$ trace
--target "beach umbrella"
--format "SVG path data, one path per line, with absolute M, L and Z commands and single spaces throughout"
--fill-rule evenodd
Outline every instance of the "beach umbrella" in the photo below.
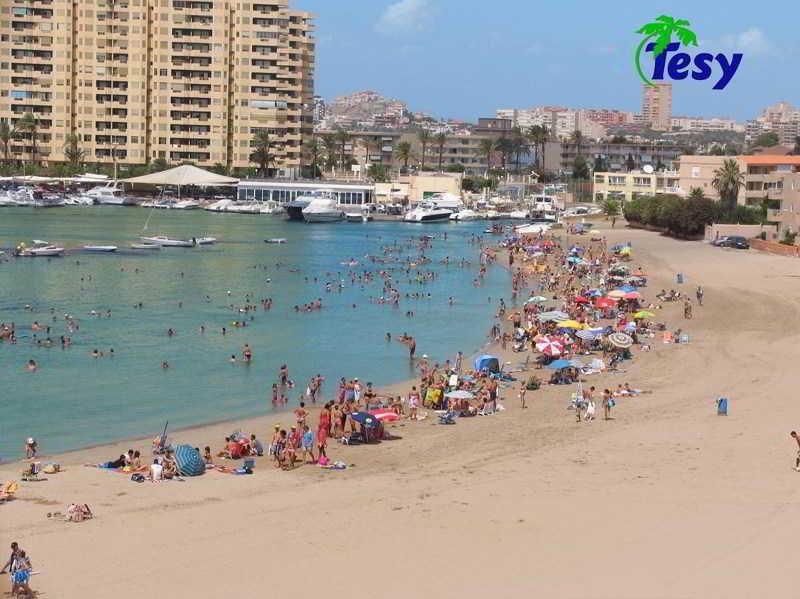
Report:
M 587 297 L 583 296 L 578 296 L 574 299 L 575 303 L 582 304 L 586 304 L 590 302 L 590 301 Z
M 595 306 L 602 309 L 611 308 L 615 307 L 617 302 L 612 298 L 604 298 L 600 297 L 595 302 Z
M 625 244 L 616 244 L 611 247 L 612 252 L 613 251 L 619 251 L 629 246 Z
M 548 298 L 541 296 L 535 296 L 528 298 L 525 303 L 540 303 L 547 302 Z
M 630 255 L 632 251 L 632 248 L 628 247 L 625 247 L 620 250 L 619 251 L 620 255 Z
M 498 358 L 494 356 L 490 355 L 483 355 L 476 359 L 474 364 L 474 368 L 478 373 L 486 369 L 490 372 L 494 373 L 500 371 L 500 366 Z
M 571 359 L 570 361 L 569 359 L 570 366 L 577 368 L 583 368 L 584 364 L 578 359 Z
M 356 422 L 360 424 L 369 428 L 373 428 L 378 426 L 379 420 L 374 416 L 367 412 L 359 411 L 359 412 L 350 413 L 350 417 Z
M 583 259 L 577 256 L 571 256 L 567 258 L 567 262 L 575 264 L 583 263 Z
M 613 333 L 608 336 L 608 339 L 611 344 L 619 348 L 627 348 L 631 347 L 633 343 L 633 339 L 627 334 L 617 332 L 619 333 Z
M 560 356 L 564 351 L 564 344 L 560 340 L 549 337 L 544 337 L 536 343 L 536 349 L 542 353 L 549 356 Z
M 402 418 L 392 410 L 387 408 L 372 410 L 368 413 L 373 416 L 377 419 L 382 422 L 392 422 L 400 420 Z
M 582 339 L 587 340 L 594 340 L 598 338 L 604 334 L 604 329 L 588 329 L 584 330 L 580 330 L 576 332 L 576 336 Z
M 636 319 L 646 319 L 651 318 L 655 316 L 655 314 L 649 311 L 645 310 L 641 310 L 633 314 L 633 318 Z
M 622 292 L 628 293 L 635 292 L 638 290 L 634 287 L 629 285 L 624 285 L 619 288 Z
M 623 298 L 629 300 L 637 300 L 642 298 L 642 295 L 638 292 L 634 291 L 632 292 L 628 292 L 623 295 Z
M 560 370 L 573 366 L 569 360 L 559 359 L 561 360 L 556 360 L 547 365 L 546 368 L 554 370 Z
M 184 476 L 198 476 L 204 474 L 206 469 L 202 458 L 199 451 L 192 446 L 187 444 L 177 445 L 175 452 L 175 458 L 179 475 Z
M 590 297 L 600 297 L 604 295 L 604 291 L 600 289 L 592 289 L 588 291 L 586 295 Z
M 574 320 L 565 320 L 567 321 L 562 321 L 558 323 L 558 328 L 580 329 L 584 329 L 588 327 L 585 325 Z
M 454 399 L 465 400 L 470 400 L 474 398 L 474 394 L 468 391 L 464 390 L 456 390 L 445 393 L 445 397 Z
M 552 321 L 554 322 L 569 320 L 569 315 L 561 311 L 553 310 L 554 311 L 545 312 L 539 315 L 539 321 Z
M 614 289 L 607 294 L 609 298 L 620 299 L 624 298 L 625 294 L 625 292 L 619 289 Z

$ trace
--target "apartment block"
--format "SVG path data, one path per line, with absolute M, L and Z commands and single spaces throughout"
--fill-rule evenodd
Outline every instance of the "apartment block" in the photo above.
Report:
M 302 139 L 312 133 L 313 105 L 314 47 L 312 14 L 289 9 L 288 0 L 272 0 L 254 4 L 228 0 L 77 0 L 68 4 L 49 0 L 0 0 L 0 118 L 15 125 L 27 112 L 35 116 L 37 128 L 37 158 L 51 162 L 63 161 L 67 135 L 76 134 L 88 162 L 142 164 L 159 158 L 171 163 L 190 162 L 207 167 L 218 163 L 234 169 L 251 166 L 252 140 L 263 129 L 270 134 L 274 168 L 299 170 L 302 160 Z M 31 133 L 22 132 L 10 149 L 14 158 L 27 159 L 33 155 Z
M 653 129 L 659 131 L 669 131 L 671 127 L 672 105 L 672 85 L 668 83 L 658 83 L 656 84 L 643 84 L 642 89 L 642 99 L 641 114 L 644 120 Z
M 641 196 L 650 196 L 662 194 L 675 194 L 679 192 L 679 173 L 673 170 L 665 171 L 647 172 L 638 170 L 624 173 L 614 172 L 595 172 L 593 176 L 593 196 L 596 202 L 602 202 L 608 199 L 612 199 L 622 202 L 630 201 Z
M 681 154 L 677 146 L 660 143 L 613 143 L 609 142 L 582 142 L 580 146 L 572 142 L 549 142 L 546 147 L 545 170 L 571 172 L 575 159 L 579 153 L 592 165 L 598 158 L 602 161 L 606 170 L 620 172 L 627 171 L 629 162 L 632 162 L 632 169 L 640 169 L 647 165 L 652 166 L 657 169 L 671 167 L 674 160 Z

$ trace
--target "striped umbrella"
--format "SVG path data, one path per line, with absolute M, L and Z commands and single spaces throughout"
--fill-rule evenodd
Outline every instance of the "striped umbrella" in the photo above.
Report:
M 564 345 L 562 341 L 556 338 L 545 336 L 536 343 L 536 349 L 542 353 L 549 356 L 559 356 L 563 354 L 564 350 Z
M 633 339 L 628 335 L 624 333 L 616 332 L 618 333 L 613 333 L 608 336 L 609 342 L 615 346 L 623 349 L 631 347 L 633 343 Z
M 186 444 L 182 444 L 177 446 L 175 450 L 175 457 L 178 469 L 178 473 L 182 476 L 198 476 L 204 474 L 206 469 L 202 458 L 199 451 L 190 445 Z

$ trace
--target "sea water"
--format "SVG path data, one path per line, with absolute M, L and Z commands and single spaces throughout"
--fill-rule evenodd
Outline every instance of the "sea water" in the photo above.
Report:
M 20 457 L 27 436 L 36 436 L 44 452 L 53 453 L 134 436 L 156 435 L 168 419 L 171 429 L 226 419 L 262 415 L 272 410 L 271 387 L 282 364 L 287 364 L 296 386 L 289 391 L 291 409 L 305 390 L 309 378 L 318 373 L 324 377 L 323 398 L 332 398 L 338 377 L 355 377 L 380 385 L 406 380 L 415 374 L 406 346 L 395 340 L 405 332 L 417 339 L 417 358 L 425 353 L 440 363 L 461 351 L 470 357 L 484 345 L 499 298 L 508 289 L 509 276 L 505 268 L 491 267 L 480 288 L 472 284 L 478 273 L 479 247 L 470 240 L 486 226 L 479 223 L 421 225 L 391 222 L 315 224 L 288 222 L 281 217 L 101 206 L 51 209 L 0 208 L 0 247 L 7 249 L 0 261 L 0 322 L 16 324 L 18 343 L 0 342 L 0 461 Z M 433 261 L 422 268 L 438 273 L 434 280 L 422 286 L 397 273 L 394 279 L 403 296 L 399 308 L 369 302 L 382 294 L 382 278 L 363 286 L 350 284 L 350 272 L 394 267 L 367 262 L 365 255 L 382 255 L 381 247 L 433 234 L 433 247 L 424 253 Z M 9 258 L 10 247 L 39 238 L 69 249 L 88 243 L 118 245 L 118 253 L 92 254 L 76 251 L 60 258 Z M 129 250 L 150 215 L 147 234 L 187 238 L 213 235 L 220 241 L 214 246 L 140 251 Z M 52 348 L 37 346 L 30 327 L 34 321 L 51 328 Z M 237 312 L 249 291 L 258 307 L 251 320 Z M 326 272 L 346 283 L 343 292 L 325 292 Z M 245 343 L 253 349 L 252 364 L 229 363 L 231 355 L 239 357 Z M 323 310 L 297 314 L 293 308 L 322 297 Z M 79 320 L 79 330 L 69 334 L 66 330 L 65 313 Z M 431 299 L 405 299 L 405 292 L 431 293 Z M 63 350 L 58 337 L 68 333 L 73 345 Z M 37 361 L 39 369 L 32 373 L 24 369 L 29 358 Z M 272 297 L 273 309 L 264 312 L 258 302 Z M 265 244 L 266 238 L 286 238 L 287 244 Z M 472 261 L 467 269 L 456 265 L 461 258 Z M 247 318 L 245 329 L 231 323 Z M 102 358 L 91 357 L 95 348 L 105 354 Z M 352 259 L 360 261 L 358 266 L 342 265 Z M 439 263 L 449 255 L 450 266 Z

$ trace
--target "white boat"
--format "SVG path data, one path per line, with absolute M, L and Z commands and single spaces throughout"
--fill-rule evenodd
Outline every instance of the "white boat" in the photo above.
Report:
M 161 250 L 161 245 L 152 243 L 132 243 L 130 247 L 135 250 Z
M 508 214 L 508 218 L 515 220 L 527 220 L 529 217 L 529 212 L 525 210 L 515 210 L 517 211 L 512 211 Z
M 368 208 L 364 207 L 358 212 L 346 212 L 345 217 L 348 222 L 358 222 L 365 223 L 374 219 Z
M 118 247 L 113 245 L 84 245 L 82 250 L 89 252 L 95 252 L 104 253 L 113 252 L 117 251 Z
M 131 205 L 135 204 L 133 199 L 124 195 L 123 190 L 117 186 L 117 181 L 110 184 L 95 187 L 85 192 L 83 196 L 92 200 L 94 204 L 109 205 Z
M 93 205 L 94 201 L 84 195 L 68 195 L 64 200 L 64 205 L 80 206 L 84 206 Z
M 175 209 L 188 210 L 198 209 L 201 207 L 199 202 L 189 199 L 185 200 L 181 200 L 174 203 L 171 208 Z
M 454 213 L 448 218 L 453 221 L 464 222 L 477 220 L 481 217 L 478 213 L 470 209 L 466 209 Z
M 272 244 L 283 244 L 287 243 L 287 239 L 283 238 L 268 238 L 270 239 L 265 239 L 265 243 Z
M 320 189 L 299 195 L 289 202 L 284 205 L 284 208 L 287 213 L 290 220 L 305 220 L 303 210 L 311 204 L 314 200 L 321 199 L 329 199 L 337 203 L 337 197 L 336 193 L 330 190 Z
M 201 237 L 196 239 L 197 246 L 198 245 L 211 245 L 216 243 L 217 239 L 214 237 Z
M 222 199 L 214 202 L 205 207 L 204 206 L 204 210 L 212 212 L 227 212 L 229 207 L 235 204 L 235 201 L 231 199 Z
M 5 191 L 7 192 L 0 193 L 0 207 L 16 207 L 20 205 L 15 196 L 11 192 Z
M 59 256 L 64 253 L 64 248 L 53 245 L 41 240 L 33 240 L 33 246 L 29 248 L 23 249 L 20 253 L 20 255 L 28 257 L 48 257 Z
M 302 209 L 302 216 L 306 223 L 316 223 L 337 222 L 342 221 L 345 217 L 344 212 L 338 207 L 336 199 L 328 197 L 320 197 L 312 200 L 309 205 Z
M 226 212 L 230 212 L 244 214 L 260 214 L 262 209 L 262 205 L 258 202 L 235 203 L 234 201 L 227 209 Z
M 454 210 L 447 208 L 443 208 L 437 207 L 434 203 L 422 202 L 404 215 L 404 222 L 418 223 L 439 222 L 448 221 Z
M 261 208 L 260 213 L 273 215 L 278 214 L 285 214 L 285 209 L 281 205 L 274 201 L 270 200 L 264 203 L 263 201 Z
M 190 240 L 174 239 L 163 236 L 146 237 L 142 236 L 140 240 L 146 243 L 155 244 L 164 247 L 193 247 L 197 244 Z

